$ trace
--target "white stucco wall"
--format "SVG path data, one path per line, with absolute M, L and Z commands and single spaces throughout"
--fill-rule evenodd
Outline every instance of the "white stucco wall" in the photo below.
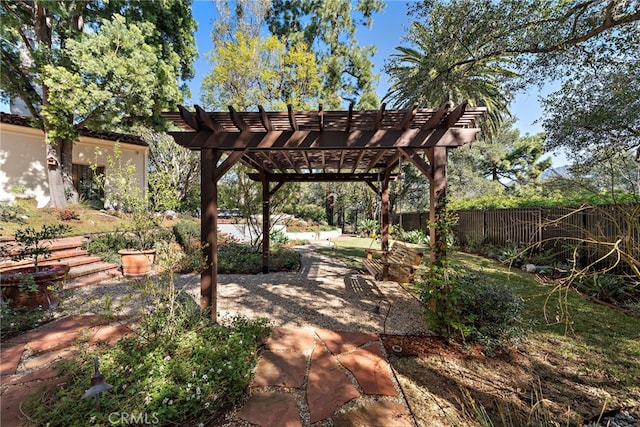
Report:
M 49 202 L 49 190 L 46 167 L 44 133 L 39 130 L 23 126 L 0 123 L 0 200 L 13 200 L 15 196 L 12 192 L 12 188 L 16 186 L 26 186 L 28 194 L 35 196 L 38 207 L 43 207 Z M 74 142 L 72 163 L 84 165 L 96 164 L 100 166 L 107 166 L 107 157 L 113 154 L 113 148 L 116 142 L 92 138 L 80 137 L 79 141 Z M 137 180 L 143 189 L 146 188 L 147 147 L 123 143 L 119 143 L 122 159 L 125 164 L 129 159 L 136 166 Z M 105 173 L 110 173 L 106 168 Z

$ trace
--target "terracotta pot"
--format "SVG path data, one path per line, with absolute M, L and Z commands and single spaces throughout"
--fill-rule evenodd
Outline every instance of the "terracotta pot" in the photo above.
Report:
M 137 277 L 147 275 L 151 270 L 155 259 L 156 249 L 144 250 L 137 250 L 125 249 L 119 251 L 122 267 L 122 272 L 124 276 L 133 277 Z
M 2 290 L 2 296 L 3 300 L 11 300 L 11 305 L 14 306 L 34 308 L 41 306 L 45 309 L 58 304 L 59 300 L 55 291 L 61 289 L 64 281 L 70 268 L 67 264 L 52 265 L 39 267 L 37 274 L 33 266 L 14 268 L 0 272 L 0 286 Z M 30 280 L 28 276 L 32 276 L 38 290 L 32 292 L 24 291 L 20 289 L 20 285 L 25 283 L 26 280 Z

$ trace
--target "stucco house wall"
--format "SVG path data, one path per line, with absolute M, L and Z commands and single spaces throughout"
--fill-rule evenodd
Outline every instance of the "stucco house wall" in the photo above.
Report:
M 38 207 L 45 207 L 49 200 L 49 189 L 46 168 L 45 142 L 43 132 L 28 125 L 28 121 L 23 117 L 2 113 L 0 123 L 0 200 L 13 200 L 15 196 L 14 188 L 19 187 L 25 187 L 27 194 L 35 197 Z M 107 157 L 114 154 L 114 146 L 118 142 L 123 164 L 130 160 L 136 169 L 136 178 L 142 189 L 146 189 L 147 183 L 146 175 L 148 156 L 148 146 L 140 138 L 130 135 L 111 133 L 84 131 L 73 146 L 73 164 L 87 166 L 93 164 L 105 167 L 105 174 L 109 175 Z

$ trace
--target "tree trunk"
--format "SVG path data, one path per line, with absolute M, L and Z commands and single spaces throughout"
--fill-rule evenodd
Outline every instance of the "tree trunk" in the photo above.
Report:
M 47 169 L 49 189 L 50 199 L 48 205 L 50 207 L 60 208 L 66 206 L 66 202 L 62 172 L 61 153 L 61 141 L 52 141 L 45 144 Z M 45 140 L 47 140 L 47 132 L 45 129 Z
M 68 140 L 64 140 L 60 142 L 62 146 L 61 152 L 62 178 L 66 203 L 71 204 L 77 204 L 79 200 L 79 195 L 73 184 L 72 158 L 73 141 Z
M 77 203 L 79 199 L 78 193 L 73 185 L 72 168 L 72 153 L 73 141 L 56 140 L 45 144 L 46 153 L 47 169 L 50 198 L 48 205 L 49 207 L 62 208 L 66 206 L 70 203 Z M 45 141 L 48 135 L 45 130 Z

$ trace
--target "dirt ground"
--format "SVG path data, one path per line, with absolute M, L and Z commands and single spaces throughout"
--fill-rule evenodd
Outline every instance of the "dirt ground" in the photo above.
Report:
M 467 349 L 434 336 L 408 336 L 386 335 L 383 339 L 387 353 L 418 424 L 422 426 L 457 426 L 478 425 L 477 420 L 483 418 L 491 418 L 493 425 L 562 425 L 581 426 L 585 421 L 598 416 L 602 410 L 629 410 L 636 414 L 640 413 L 640 396 L 625 396 L 623 400 L 615 396 L 616 383 L 611 379 L 593 372 L 583 372 L 581 361 L 558 355 L 562 343 L 549 338 L 547 342 L 526 343 L 520 350 L 493 357 L 484 356 L 478 349 Z

